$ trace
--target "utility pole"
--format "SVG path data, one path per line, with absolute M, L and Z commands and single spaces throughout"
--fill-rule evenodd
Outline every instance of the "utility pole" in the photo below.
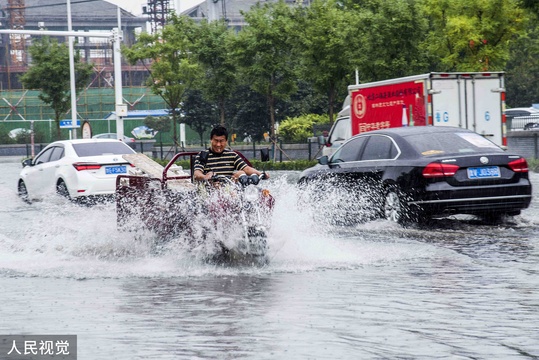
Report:
M 72 121 L 71 124 L 71 139 L 77 139 L 77 110 L 76 87 L 75 71 L 74 56 L 74 47 L 73 42 L 74 40 L 72 36 L 68 36 L 69 57 L 70 77 L 71 106 Z M 71 2 L 67 0 L 67 9 L 68 31 L 72 32 Z

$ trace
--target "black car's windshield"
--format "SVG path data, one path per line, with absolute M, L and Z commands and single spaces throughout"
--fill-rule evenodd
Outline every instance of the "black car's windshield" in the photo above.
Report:
M 486 151 L 493 152 L 503 152 L 503 150 L 493 143 L 486 139 L 482 136 L 474 133 L 466 132 L 458 132 L 454 133 L 449 132 L 439 134 L 436 136 L 432 136 L 428 134 L 423 134 L 411 135 L 406 137 L 407 142 L 413 146 L 422 156 L 430 156 L 444 154 L 460 154 Z
M 111 141 L 109 142 L 82 143 L 73 145 L 75 151 L 79 157 L 84 157 L 106 155 L 118 155 L 134 153 L 134 152 L 130 147 L 123 143 L 119 141 Z

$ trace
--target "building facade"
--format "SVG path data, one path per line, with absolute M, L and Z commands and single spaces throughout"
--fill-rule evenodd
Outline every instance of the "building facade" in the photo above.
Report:
M 223 19 L 227 22 L 229 27 L 239 30 L 247 24 L 241 12 L 248 12 L 254 4 L 261 3 L 261 4 L 268 3 L 277 2 L 280 0 L 205 0 L 198 5 L 186 10 L 182 12 L 182 15 L 186 15 L 191 17 L 196 21 L 206 20 L 209 21 L 221 20 Z M 285 3 L 292 5 L 302 3 L 305 1 L 297 0 L 285 0 Z
M 0 29 L 37 30 L 41 29 L 63 31 L 68 30 L 67 6 L 65 0 L 0 0 Z M 32 36 L 26 35 L 0 34 L 0 84 L 3 90 L 19 89 L 22 87 L 18 79 L 27 69 L 31 62 L 27 49 L 32 43 Z M 109 32 L 114 28 L 118 27 L 118 7 L 108 2 L 100 0 L 92 0 L 78 1 L 72 0 L 71 5 L 72 30 L 81 32 L 90 31 L 94 32 L 105 31 Z M 112 44 L 105 38 L 94 38 L 78 37 L 75 41 L 75 48 L 80 54 L 83 61 L 94 64 L 94 75 L 91 86 L 96 87 L 103 87 L 112 86 L 113 82 Z M 136 16 L 122 9 L 120 14 L 125 46 L 134 43 L 137 32 L 146 30 L 147 16 Z M 145 79 L 146 70 L 123 63 L 122 70 L 125 84 L 139 85 Z M 58 42 L 65 42 L 67 37 L 58 37 Z

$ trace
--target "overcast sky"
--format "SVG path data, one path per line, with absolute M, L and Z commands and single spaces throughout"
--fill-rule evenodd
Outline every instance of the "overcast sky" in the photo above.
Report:
M 142 15 L 142 6 L 147 5 L 148 0 L 106 0 L 106 1 L 119 6 L 124 9 L 136 15 Z M 180 10 L 177 12 L 180 12 L 205 1 L 206 0 L 170 0 L 171 7 L 179 2 Z

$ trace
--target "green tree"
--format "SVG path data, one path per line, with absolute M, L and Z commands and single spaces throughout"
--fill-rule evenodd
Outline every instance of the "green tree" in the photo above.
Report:
M 200 90 L 189 90 L 186 94 L 183 109 L 183 116 L 182 121 L 189 126 L 196 132 L 199 134 L 200 140 L 200 145 L 204 146 L 204 135 L 211 127 L 219 122 L 218 111 L 215 106 L 210 103 L 205 101 Z
M 177 125 L 179 119 L 181 104 L 185 97 L 186 91 L 192 87 L 199 77 L 199 66 L 193 51 L 194 46 L 195 26 L 194 22 L 188 17 L 172 14 L 168 20 L 168 24 L 159 32 L 155 34 L 141 33 L 132 48 L 124 48 L 123 53 L 130 63 L 134 64 L 140 61 L 149 70 L 148 84 L 154 94 L 161 96 L 169 108 L 173 123 L 173 139 L 176 148 L 178 144 Z
M 170 118 L 167 116 L 154 117 L 152 116 L 147 116 L 144 120 L 144 124 L 148 127 L 152 129 L 161 133 L 170 131 Z
M 531 10 L 534 14 L 539 16 L 539 2 L 536 0 L 521 0 L 520 3 L 522 7 L 526 9 Z
M 6 129 L 5 126 L 0 124 L 0 144 L 10 144 L 14 142 L 12 138 L 9 135 L 9 130 Z
M 151 116 L 147 116 L 144 120 L 144 125 L 158 132 L 159 136 L 159 141 L 162 146 L 162 135 L 165 131 L 166 132 L 170 131 L 171 124 L 170 121 L 170 117 L 166 116 L 155 117 Z
M 503 70 L 509 57 L 509 46 L 512 39 L 523 32 L 525 24 L 525 15 L 517 0 L 422 0 L 423 12 L 429 18 L 431 28 L 423 45 L 427 52 L 440 60 L 435 66 L 437 71 L 468 71 Z
M 339 96 L 346 94 L 346 88 L 352 79 L 354 68 L 354 43 L 358 36 L 354 18 L 354 12 L 344 10 L 341 5 L 334 0 L 316 0 L 307 8 L 300 7 L 296 8 L 293 32 L 295 40 L 294 45 L 301 63 L 301 74 L 304 79 L 312 84 L 319 93 L 327 94 L 327 98 L 330 122 L 333 122 L 336 105 L 340 105 Z
M 328 108 L 327 93 L 318 91 L 311 83 L 299 77 L 298 82 L 298 90 L 291 95 L 289 99 L 278 101 L 277 106 L 278 115 L 276 120 L 279 121 L 287 117 L 296 117 L 305 114 L 328 114 Z M 345 95 L 347 87 L 343 86 L 341 90 Z
M 268 108 L 265 95 L 254 91 L 247 85 L 242 85 L 237 87 L 230 100 L 227 107 L 228 118 L 231 121 L 227 124 L 231 132 L 236 133 L 240 141 L 247 136 L 250 135 L 254 141 L 258 141 L 262 140 L 264 132 L 269 132 L 270 126 L 270 118 L 268 114 Z
M 428 67 L 427 57 L 420 48 L 428 29 L 428 23 L 426 19 L 421 13 L 418 0 L 364 0 L 357 6 L 346 10 L 355 13 L 355 35 L 349 46 L 355 51 L 356 66 L 359 72 L 359 77 L 362 82 L 376 81 L 411 75 L 427 71 Z
M 279 134 L 285 141 L 296 142 L 305 142 L 310 137 L 314 136 L 313 125 L 319 125 L 329 123 L 330 120 L 328 116 L 324 115 L 309 114 L 298 117 L 285 119 L 279 126 Z
M 275 105 L 277 99 L 285 99 L 296 91 L 296 78 L 293 53 L 290 46 L 293 40 L 291 28 L 293 20 L 291 8 L 282 1 L 278 3 L 274 3 L 254 6 L 250 11 L 244 14 L 245 20 L 248 24 L 238 34 L 231 46 L 242 77 L 246 83 L 250 85 L 252 89 L 265 96 L 270 116 L 270 134 L 275 135 Z
M 539 102 L 539 88 L 537 85 L 539 82 L 539 59 L 537 55 L 539 52 L 539 29 L 537 15 L 531 13 L 526 34 L 511 42 L 510 51 L 510 58 L 506 67 L 506 102 L 509 107 L 527 107 L 534 103 Z
M 33 89 L 40 89 L 39 99 L 52 108 L 54 113 L 57 130 L 57 139 L 61 139 L 60 121 L 70 109 L 71 105 L 71 90 L 69 56 L 69 50 L 66 44 L 59 44 L 57 40 L 44 36 L 33 40 L 33 43 L 28 50 L 32 58 L 32 63 L 27 72 L 20 77 L 21 82 L 26 88 Z M 75 68 L 75 85 L 77 94 L 89 80 L 92 73 L 92 66 L 81 62 L 77 51 L 74 56 Z
M 225 103 L 235 88 L 237 80 L 236 69 L 235 63 L 232 61 L 230 47 L 232 43 L 231 39 L 235 36 L 232 30 L 227 29 L 227 24 L 223 21 L 216 21 L 212 22 L 202 21 L 196 29 L 195 44 L 194 51 L 202 69 L 203 75 L 199 87 L 207 100 L 214 102 L 218 105 L 220 117 L 220 124 L 225 125 Z

